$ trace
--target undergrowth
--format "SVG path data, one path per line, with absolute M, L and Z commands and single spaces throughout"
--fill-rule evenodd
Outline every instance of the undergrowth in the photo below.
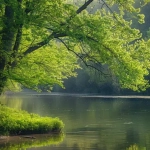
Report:
M 0 105 L 0 135 L 12 135 L 31 134 L 37 134 L 55 132 L 61 132 L 64 126 L 63 122 L 58 118 L 44 117 L 42 117 L 36 114 L 25 112 L 27 111 L 22 110 L 18 110 L 11 108 L 8 107 L 4 105 Z

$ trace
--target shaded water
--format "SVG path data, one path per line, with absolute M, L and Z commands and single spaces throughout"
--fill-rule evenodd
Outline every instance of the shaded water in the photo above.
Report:
M 2 103 L 14 108 L 27 110 L 28 112 L 37 113 L 42 116 L 46 116 L 59 117 L 65 124 L 64 132 L 65 136 L 63 138 L 60 142 L 45 145 L 38 147 L 35 145 L 25 149 L 30 150 L 92 150 L 150 150 L 150 98 L 148 97 L 139 98 L 137 97 L 124 98 L 120 97 L 107 97 L 80 95 L 76 95 L 46 94 L 24 93 L 25 94 L 7 96 L 5 100 L 1 98 Z M 22 149 L 19 146 L 18 149 Z M 5 145 L 2 146 L 5 148 Z

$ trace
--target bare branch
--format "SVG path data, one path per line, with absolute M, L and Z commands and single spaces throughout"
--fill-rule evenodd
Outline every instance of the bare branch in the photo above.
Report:
M 109 74 L 105 74 L 102 70 L 97 67 L 96 67 L 93 65 L 86 62 L 86 60 L 84 60 L 85 56 L 84 58 L 84 53 L 83 55 L 81 54 L 76 53 L 75 51 L 69 48 L 69 47 L 62 39 L 58 38 L 56 39 L 58 39 L 62 42 L 67 49 L 67 50 L 72 52 L 84 63 L 86 67 L 89 67 L 94 69 L 98 71 L 102 74 L 104 75 L 108 75 Z M 93 63 L 94 63 L 94 60 L 92 60 L 92 56 L 90 61 Z M 90 60 L 90 55 L 89 58 Z
M 119 21 L 115 15 L 114 11 L 110 8 L 108 4 L 103 0 L 100 0 L 103 2 L 102 6 L 104 6 L 104 4 L 113 15 L 113 18 L 122 26 L 124 26 L 124 24 Z
M 83 4 L 76 12 L 78 15 L 80 13 L 88 7 L 86 6 L 90 6 L 88 5 L 93 2 L 93 0 L 89 0 Z
M 87 6 L 88 6 L 95 0 L 89 0 L 86 2 L 85 0 L 85 3 L 80 7 L 76 10 L 76 14 L 69 17 L 65 22 L 59 24 L 62 26 L 69 24 L 70 21 L 77 15 L 81 13 L 81 12 L 87 8 Z
M 104 4 L 113 15 L 114 13 L 112 10 L 104 0 L 102 0 L 103 4 L 101 5 L 104 6 Z

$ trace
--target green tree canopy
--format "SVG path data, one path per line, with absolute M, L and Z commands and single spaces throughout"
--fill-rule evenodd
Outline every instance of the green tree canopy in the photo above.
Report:
M 37 89 L 38 85 L 43 84 L 49 84 L 51 88 L 53 84 L 58 84 L 62 85 L 62 80 L 71 76 L 76 75 L 74 70 L 80 67 L 76 64 L 79 57 L 87 66 L 94 66 L 95 63 L 108 64 L 109 68 L 111 69 L 112 73 L 116 75 L 122 87 L 137 90 L 143 90 L 149 86 L 148 82 L 144 77 L 148 75 L 150 52 L 149 50 L 150 40 L 145 41 L 141 38 L 142 36 L 139 30 L 131 28 L 132 21 L 126 21 L 124 18 L 124 12 L 127 11 L 132 13 L 142 24 L 144 17 L 140 12 L 140 9 L 134 7 L 134 0 L 111 0 L 103 1 L 89 0 L 83 1 L 77 6 L 70 1 L 58 0 L 0 0 L 0 71 L 1 93 L 8 79 L 9 80 L 15 81 L 28 88 Z M 89 10 L 92 3 L 96 3 L 99 5 L 99 9 L 95 12 L 92 15 Z M 111 7 L 115 4 L 118 8 L 118 12 L 111 11 Z M 143 1 L 143 5 L 145 3 L 148 1 Z

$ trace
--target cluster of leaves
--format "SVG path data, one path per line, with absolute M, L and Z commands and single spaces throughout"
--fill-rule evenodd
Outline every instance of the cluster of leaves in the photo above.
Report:
M 28 55 L 22 59 L 16 68 L 9 70 L 10 76 L 9 78 L 20 83 L 22 85 L 26 87 L 31 88 L 37 90 L 39 85 L 49 85 L 49 91 L 55 83 L 63 87 L 63 80 L 68 78 L 72 76 L 76 76 L 77 74 L 73 71 L 78 68 L 79 68 L 79 66 L 76 61 L 77 61 L 76 57 L 73 54 L 66 51 L 64 46 L 60 43 L 57 44 L 59 45 L 55 45 L 52 41 L 51 44 L 49 48 L 48 47 L 40 48 L 40 53 L 37 51 L 33 52 L 32 54 Z
M 61 132 L 64 126 L 64 125 L 60 119 L 59 118 L 41 117 L 39 115 L 35 114 L 30 114 L 25 111 L 13 109 L 14 108 L 9 108 L 5 106 L 0 105 L 0 116 L 1 120 L 0 125 L 0 134 L 3 135 L 10 135 L 27 134 L 33 134 L 42 133 L 57 132 Z
M 149 73 L 148 68 L 149 70 L 149 57 L 150 53 L 149 48 L 150 40 L 146 41 L 142 40 L 139 30 L 130 28 L 132 22 L 125 21 L 122 16 L 115 14 L 115 20 L 114 18 L 114 14 L 109 13 L 104 10 L 101 10 L 94 14 L 90 14 L 84 12 L 74 18 L 70 23 L 72 30 L 68 31 L 69 36 L 68 41 L 73 41 L 72 43 L 68 43 L 68 49 L 74 45 L 76 46 L 78 42 L 79 49 L 78 52 L 75 48 L 74 50 L 79 56 L 81 52 L 83 56 L 85 62 L 89 62 L 92 59 L 95 63 L 100 62 L 103 64 L 108 64 L 109 67 L 119 80 L 122 87 L 127 88 L 134 90 L 145 90 L 145 88 L 149 87 L 149 83 L 145 78 Z
M 19 2 L 15 0 L 6 2 L 1 0 L 0 15 L 1 18 L 6 18 L 0 20 L 0 24 L 4 33 L 0 34 L 1 44 L 2 48 L 8 51 L 4 72 L 2 69 L 3 75 L 7 75 L 7 78 L 15 81 L 29 88 L 37 89 L 39 84 L 40 85 L 48 84 L 51 88 L 55 83 L 63 86 L 63 80 L 71 76 L 75 76 L 74 71 L 79 67 L 77 64 L 77 58 L 79 58 L 88 66 L 92 66 L 90 62 L 95 63 L 107 64 L 112 71 L 112 73 L 116 75 L 122 87 L 134 90 L 145 90 L 149 85 L 148 81 L 144 78 L 148 75 L 150 60 L 149 40 L 145 41 L 143 40 L 139 30 L 131 28 L 132 21 L 126 21 L 123 14 L 127 11 L 132 13 L 138 18 L 140 23 L 144 22 L 144 16 L 140 14 L 140 9 L 134 7 L 134 0 L 112 0 L 102 1 L 103 5 L 107 7 L 107 9 L 100 9 L 92 14 L 86 11 L 87 6 L 90 6 L 94 0 L 82 1 L 81 5 L 78 7 L 72 3 L 61 0 L 52 0 L 26 1 L 24 0 L 19 3 Z M 119 12 L 112 12 L 111 7 L 116 4 L 117 5 Z M 7 7 L 12 14 L 8 16 L 5 12 Z M 8 38 L 10 35 L 9 30 L 13 36 L 12 38 Z M 9 23 L 7 26 L 7 20 Z M 144 1 L 145 3 L 149 1 Z
M 8 79 L 5 85 L 4 91 L 10 91 L 19 92 L 23 89 L 21 89 L 21 84 L 18 84 L 20 83 L 13 81 L 15 80 Z
M 49 85 L 49 91 L 54 84 L 58 84 L 63 87 L 63 80 L 68 78 L 72 76 L 76 76 L 75 69 L 79 68 L 76 56 L 68 52 L 65 48 L 58 40 L 54 40 L 54 35 L 50 36 L 54 30 L 58 30 L 57 28 L 59 23 L 64 21 L 68 16 L 63 17 L 63 12 L 67 9 L 70 11 L 67 7 L 61 0 L 51 1 L 47 1 L 47 0 L 35 2 L 36 1 L 23 1 L 19 2 L 15 0 L 6 2 L 2 0 L 0 9 L 0 18 L 5 18 L 0 20 L 0 26 L 1 24 L 0 33 L 0 50 L 3 54 L 6 62 L 5 69 L 0 71 L 0 75 L 6 76 L 7 79 L 11 80 L 10 84 L 16 82 L 25 87 L 34 89 L 38 90 L 38 85 Z M 10 18 L 15 21 L 10 21 L 11 27 L 9 27 L 9 31 L 13 31 L 11 33 L 15 37 L 11 39 L 10 43 L 11 47 L 7 47 L 8 52 L 6 53 L 2 45 L 9 45 L 8 40 L 3 42 L 3 37 L 5 33 L 3 34 L 5 27 L 8 32 L 8 27 L 5 23 L 5 19 L 9 18 L 5 13 L 7 6 L 12 12 Z M 38 44 L 42 41 L 43 45 Z M 0 81 L 1 85 L 3 81 Z M 31 50 L 33 47 L 33 51 Z

